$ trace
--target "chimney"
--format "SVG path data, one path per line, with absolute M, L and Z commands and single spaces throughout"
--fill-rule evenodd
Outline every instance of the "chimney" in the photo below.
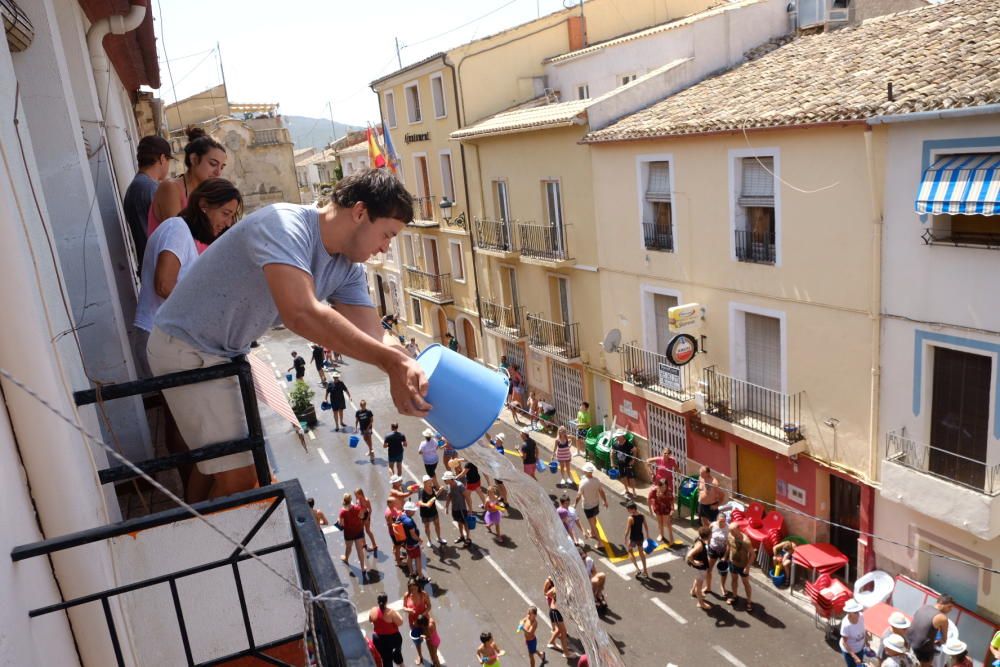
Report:
M 586 20 L 584 16 L 571 16 L 567 18 L 567 25 L 569 41 L 569 51 L 573 51 L 587 47 L 586 24 Z

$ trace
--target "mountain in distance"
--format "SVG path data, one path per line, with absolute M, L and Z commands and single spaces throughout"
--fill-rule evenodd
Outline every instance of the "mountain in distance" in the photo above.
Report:
M 319 149 L 325 148 L 333 139 L 329 118 L 317 118 L 289 115 L 282 115 L 285 123 L 289 130 L 296 149 L 312 147 Z M 334 127 L 337 138 L 343 138 L 348 131 L 363 129 L 359 126 L 349 125 L 334 121 Z

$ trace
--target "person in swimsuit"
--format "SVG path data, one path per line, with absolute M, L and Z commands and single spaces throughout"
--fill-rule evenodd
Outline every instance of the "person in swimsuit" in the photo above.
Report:
M 711 536 L 711 529 L 703 525 L 698 531 L 698 537 L 686 556 L 686 563 L 695 570 L 695 577 L 690 592 L 691 596 L 696 598 L 698 607 L 705 610 L 713 608 L 704 598 L 705 588 L 704 583 L 708 566 L 708 551 L 706 542 Z
M 403 549 L 405 542 L 405 532 L 403 527 L 399 520 L 402 514 L 400 502 L 391 497 L 386 500 L 386 509 L 384 513 L 384 517 L 389 535 L 391 539 L 394 559 L 398 567 L 406 564 L 406 558 L 404 554 Z
M 157 188 L 148 212 L 147 229 L 147 237 L 151 236 L 157 227 L 164 221 L 179 214 L 187 205 L 189 195 L 203 182 L 211 178 L 219 178 L 226 165 L 226 150 L 220 143 L 208 135 L 203 128 L 194 127 L 187 129 L 188 144 L 184 147 L 186 172 L 178 177 L 162 181 Z M 207 246 L 199 243 L 198 252 L 203 253 Z
M 731 596 L 727 597 L 727 602 L 732 606 L 738 600 L 737 589 L 738 580 L 742 580 L 746 598 L 746 611 L 753 612 L 752 593 L 749 575 L 750 564 L 754 561 L 754 550 L 751 540 L 743 533 L 738 524 L 731 524 L 728 542 L 727 557 L 729 564 L 729 570 L 732 575 L 731 583 L 732 585 Z
M 423 590 L 417 577 L 411 576 L 407 583 L 407 592 L 403 598 L 403 609 L 408 615 L 408 622 L 410 630 L 410 636 L 416 647 L 420 661 L 416 664 L 422 664 L 422 658 L 421 643 L 424 637 L 423 628 L 418 623 L 419 616 L 429 614 L 431 607 L 431 600 L 429 595 Z
M 583 545 L 583 541 L 577 531 L 578 520 L 575 520 L 571 512 L 570 499 L 568 495 L 564 493 L 559 499 L 556 505 L 556 511 L 568 535 L 575 545 L 579 546 Z
M 518 632 L 523 632 L 527 650 L 529 657 L 529 663 L 530 667 L 535 667 L 536 663 L 535 660 L 536 654 L 540 659 L 542 665 L 546 662 L 545 652 L 538 650 L 538 642 L 536 634 L 538 628 L 537 607 L 531 605 L 528 609 L 525 617 L 521 619 L 518 628 Z
M 346 430 L 347 429 L 343 419 L 343 414 L 346 407 L 346 403 L 345 394 L 348 399 L 351 395 L 345 383 L 342 381 L 340 373 L 336 371 L 330 374 L 332 381 L 328 382 L 325 394 L 326 400 L 330 403 L 335 421 L 335 431 Z
M 320 379 L 321 386 L 325 387 L 327 382 L 324 365 L 325 356 L 324 355 L 324 350 L 320 345 L 313 344 L 311 348 L 311 357 Z
M 554 581 L 551 576 L 546 578 L 543 588 L 543 593 L 546 599 L 549 611 L 549 617 L 552 627 L 552 632 L 546 647 L 561 651 L 566 659 L 572 659 L 577 656 L 569 649 L 567 632 L 564 619 L 558 607 L 556 589 Z M 556 640 L 561 644 L 561 648 L 555 644 Z
M 720 512 L 716 520 L 710 524 L 711 534 L 707 543 L 709 562 L 709 568 L 706 574 L 704 589 L 706 594 L 711 592 L 712 586 L 713 568 L 718 571 L 721 579 L 721 597 L 727 600 L 729 595 L 726 589 L 729 570 L 729 561 L 726 559 L 729 533 L 730 528 L 727 521 L 727 517 L 724 512 Z
M 592 590 L 598 611 L 602 612 L 607 609 L 607 602 L 604 593 L 606 582 L 606 574 L 597 570 L 593 558 L 589 556 L 582 545 L 578 547 L 578 552 L 583 560 L 585 569 L 592 585 Z
M 311 497 L 307 499 L 307 503 L 311 510 L 316 521 L 319 526 L 328 526 L 329 522 L 323 511 L 315 507 L 315 499 Z
M 571 443 L 565 426 L 560 426 L 557 432 L 555 443 L 555 458 L 559 465 L 560 477 L 560 483 L 556 486 L 563 485 L 569 486 L 573 483 L 570 463 L 572 458 Z
M 648 536 L 646 521 L 646 517 L 638 512 L 638 508 L 635 502 L 631 501 L 626 506 L 629 515 L 625 530 L 625 541 L 630 559 L 638 572 L 639 567 L 634 553 L 638 551 L 642 564 L 641 576 L 649 578 L 644 546 Z
M 385 593 L 377 595 L 377 605 L 369 611 L 369 620 L 373 625 L 373 642 L 383 664 L 387 667 L 391 662 L 396 665 L 403 665 L 403 658 L 401 653 L 402 639 L 399 629 L 403 621 L 399 613 L 388 607 L 388 597 Z
M 498 494 L 496 486 L 491 486 L 488 491 L 486 501 L 484 505 L 484 520 L 488 532 L 494 533 L 498 541 L 502 541 L 504 539 L 500 528 L 502 516 L 499 505 Z
M 505 655 L 505 651 L 499 648 L 492 636 L 490 632 L 483 632 L 480 636 L 481 643 L 476 652 L 478 662 L 488 667 L 500 667 L 501 663 L 499 659 L 501 656 Z
M 352 503 L 352 494 L 346 492 L 343 497 L 343 505 L 340 511 L 338 522 L 344 534 L 345 542 L 345 551 L 341 559 L 344 563 L 348 565 L 352 547 L 356 550 L 361 570 L 361 580 L 365 583 L 367 575 L 364 545 L 364 528 L 363 511 L 360 506 Z
M 698 489 L 698 500 L 699 504 L 698 511 L 702 526 L 707 526 L 716 519 L 719 513 L 718 507 L 724 500 L 724 493 L 719 485 L 718 479 L 713 476 L 708 466 L 702 466 L 699 472 Z
M 377 543 L 371 527 L 372 503 L 367 497 L 363 489 L 358 487 L 355 492 L 355 496 L 357 503 L 362 509 L 362 515 L 366 535 L 371 544 L 369 548 L 366 544 L 366 549 L 370 551 L 376 556 L 378 555 Z
M 422 478 L 422 487 L 419 492 L 418 497 L 419 512 L 427 537 L 427 548 L 433 548 L 433 543 L 431 539 L 431 527 L 438 536 L 438 543 L 443 545 L 448 543 L 441 535 L 440 520 L 437 504 L 437 498 L 438 488 L 434 481 L 428 474 Z
M 441 642 L 438 632 L 437 623 L 427 612 L 419 615 L 416 620 L 415 626 L 420 632 L 420 639 L 413 638 L 417 649 L 418 657 L 415 663 L 422 665 L 423 661 L 422 653 L 420 648 L 422 640 L 426 639 L 427 648 L 430 656 L 433 667 L 440 667 L 440 663 L 438 653 L 438 648 Z M 411 637 L 415 636 L 411 632 Z
M 665 477 L 658 477 L 655 481 L 648 494 L 648 505 L 657 520 L 659 532 L 657 536 L 657 542 L 664 542 L 664 525 L 666 525 L 667 543 L 672 547 L 675 543 L 672 522 L 672 515 L 674 499 L 672 489 Z
M 407 567 L 411 575 L 416 576 L 418 581 L 426 581 L 422 569 L 422 558 L 420 540 L 420 533 L 412 516 L 418 509 L 417 504 L 409 500 L 403 507 L 403 515 L 398 519 L 404 530 L 404 542 L 406 551 Z

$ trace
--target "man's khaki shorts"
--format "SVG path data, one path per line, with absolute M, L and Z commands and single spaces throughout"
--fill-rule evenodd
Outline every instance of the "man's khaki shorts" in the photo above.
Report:
M 163 393 L 180 432 L 188 448 L 192 450 L 208 445 L 245 438 L 248 433 L 237 376 L 226 378 L 164 390 Z M 155 375 L 212 366 L 228 362 L 227 358 L 204 353 L 154 326 L 149 338 L 147 353 L 150 368 Z M 253 458 L 249 451 L 197 463 L 197 469 L 204 474 L 213 474 L 254 465 Z

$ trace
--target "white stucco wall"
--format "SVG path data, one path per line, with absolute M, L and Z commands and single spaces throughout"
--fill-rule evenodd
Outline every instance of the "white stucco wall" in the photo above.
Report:
M 744 52 L 774 37 L 789 32 L 789 23 L 785 0 L 761 0 L 751 4 L 736 5 L 691 23 L 599 50 L 589 54 L 559 63 L 550 63 L 545 67 L 549 88 L 562 91 L 563 99 L 575 99 L 577 85 L 588 84 L 591 98 L 596 98 L 619 86 L 621 75 L 631 73 L 642 75 L 670 61 L 685 58 L 695 58 L 688 85 L 706 77 L 710 73 L 737 63 L 742 59 Z

